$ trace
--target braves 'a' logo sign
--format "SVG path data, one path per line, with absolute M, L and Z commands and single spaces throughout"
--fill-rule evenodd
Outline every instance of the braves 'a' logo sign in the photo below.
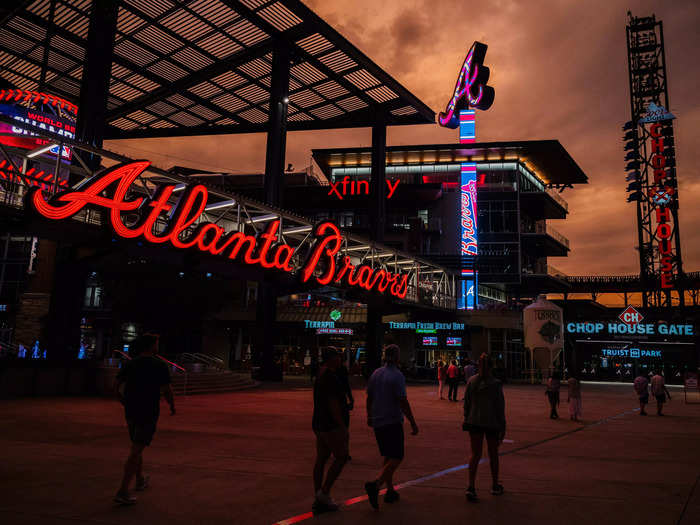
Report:
M 459 127 L 459 111 L 471 107 L 483 110 L 489 109 L 494 101 L 495 93 L 494 89 L 487 85 L 490 73 L 489 68 L 482 65 L 488 46 L 479 42 L 474 42 L 463 64 L 451 99 L 448 103 L 445 112 L 441 112 L 438 117 L 440 125 L 453 129 Z

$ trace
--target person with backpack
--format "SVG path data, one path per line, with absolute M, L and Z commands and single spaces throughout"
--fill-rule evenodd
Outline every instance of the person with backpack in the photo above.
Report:
M 492 375 L 492 367 L 490 357 L 483 352 L 479 359 L 479 369 L 478 374 L 471 377 L 467 385 L 464 402 L 464 417 L 462 429 L 469 432 L 472 453 L 469 464 L 469 485 L 466 492 L 467 501 L 478 502 L 475 486 L 477 470 L 482 455 L 484 438 L 486 438 L 492 479 L 491 495 L 502 495 L 505 489 L 499 482 L 499 460 L 498 449 L 505 436 L 506 423 L 505 416 L 505 402 L 502 383 Z

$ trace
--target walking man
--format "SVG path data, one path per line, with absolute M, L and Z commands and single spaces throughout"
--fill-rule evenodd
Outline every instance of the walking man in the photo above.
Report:
M 132 354 L 138 356 L 123 365 L 116 378 L 116 386 L 117 394 L 125 409 L 125 416 L 132 444 L 129 456 L 126 461 L 121 485 L 114 499 L 116 503 L 129 506 L 137 501 L 129 492 L 130 482 L 136 477 L 135 491 L 145 490 L 149 484 L 149 477 L 143 474 L 143 449 L 151 443 L 159 416 L 160 397 L 162 393 L 170 406 L 171 415 L 175 414 L 174 399 L 167 365 L 156 357 L 158 350 L 158 336 L 146 334 L 131 343 Z
M 651 380 L 651 389 L 652 393 L 655 397 L 657 402 L 657 416 L 663 416 L 662 409 L 663 411 L 663 406 L 666 401 L 666 397 L 671 400 L 670 394 L 665 385 L 665 381 L 663 377 L 657 370 Z
M 412 435 L 417 435 L 419 430 L 412 413 L 406 392 L 405 378 L 398 368 L 400 349 L 393 343 L 384 349 L 386 366 L 376 369 L 368 381 L 366 407 L 369 426 L 373 427 L 380 453 L 384 459 L 383 467 L 376 479 L 365 483 L 365 488 L 371 506 L 375 509 L 379 508 L 378 498 L 380 488 L 386 483 L 387 490 L 384 499 L 385 503 L 393 503 L 399 501 L 399 495 L 393 484 L 393 475 L 404 458 L 404 444 L 403 415 L 409 420 Z
M 648 379 L 644 376 L 640 374 L 634 381 L 634 389 L 639 399 L 640 407 L 640 416 L 646 416 L 647 414 L 645 408 L 648 403 L 649 399 L 649 383 Z
M 335 511 L 339 510 L 339 505 L 331 499 L 330 494 L 332 486 L 342 471 L 348 459 L 348 430 L 345 413 L 348 409 L 345 401 L 346 392 L 336 373 L 341 364 L 340 355 L 334 347 L 323 348 L 321 366 L 313 391 L 314 406 L 312 422 L 312 427 L 316 437 L 316 459 L 313 471 L 315 498 L 312 508 L 314 514 Z M 324 479 L 325 466 L 331 455 L 335 456 L 333 462 L 329 468 Z
M 455 360 L 452 360 L 450 366 L 448 367 L 447 374 L 449 388 L 448 393 L 448 400 L 457 402 L 457 394 L 459 382 L 459 369 Z

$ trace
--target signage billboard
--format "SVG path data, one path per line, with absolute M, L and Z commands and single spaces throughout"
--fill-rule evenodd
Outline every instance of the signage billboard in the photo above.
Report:
M 422 345 L 425 346 L 437 346 L 438 344 L 438 340 L 437 336 L 424 336 L 422 339 Z
M 31 188 L 27 194 L 26 206 L 48 220 L 67 220 L 89 205 L 107 210 L 114 234 L 125 239 L 140 239 L 153 244 L 165 244 L 181 250 L 193 250 L 269 269 L 298 274 L 302 282 L 306 283 L 312 280 L 323 286 L 333 282 L 393 296 L 403 300 L 408 292 L 408 274 L 391 272 L 362 264 L 356 265 L 350 257 L 338 258 L 339 252 L 345 240 L 338 227 L 333 222 L 322 222 L 313 229 L 314 242 L 304 258 L 294 257 L 298 248 L 279 241 L 280 219 L 268 220 L 266 229 L 257 235 L 250 235 L 238 230 L 228 232 L 216 223 L 200 221 L 208 205 L 208 191 L 205 185 L 196 184 L 185 187 L 177 203 L 171 205 L 169 201 L 175 191 L 176 184 L 164 184 L 158 187 L 153 196 L 142 196 L 127 200 L 127 194 L 137 179 L 151 164 L 147 161 L 136 161 L 117 165 L 101 172 L 72 189 L 48 198 L 39 187 Z M 162 232 L 154 232 L 154 226 L 159 219 L 167 222 Z M 125 213 L 136 215 L 136 220 L 126 221 Z

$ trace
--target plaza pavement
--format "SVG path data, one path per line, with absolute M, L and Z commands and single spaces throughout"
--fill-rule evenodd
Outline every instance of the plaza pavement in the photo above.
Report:
M 395 481 L 409 484 L 400 490 L 401 502 L 373 511 L 364 499 L 338 512 L 306 519 L 312 498 L 311 468 L 315 452 L 310 428 L 311 394 L 309 386 L 299 381 L 231 393 L 178 398 L 178 415 L 169 417 L 165 405 L 156 438 L 144 457 L 152 485 L 134 507 L 118 507 L 111 504 L 129 442 L 120 406 L 113 400 L 90 398 L 44 398 L 0 401 L 0 523 L 6 525 L 179 524 L 252 524 L 295 523 L 342 524 L 588 524 L 614 524 L 695 525 L 700 523 L 700 404 L 686 405 L 677 389 L 664 417 L 639 417 L 631 386 L 583 385 L 584 425 L 568 421 L 565 392 L 559 421 L 549 420 L 542 387 L 506 385 L 508 431 L 502 450 L 502 480 L 507 492 L 498 498 L 487 494 L 490 481 L 488 463 L 480 465 L 477 488 L 482 502 L 470 505 L 465 499 L 468 454 L 467 435 L 460 430 L 462 404 L 437 400 L 433 386 L 409 386 L 409 396 L 421 431 L 417 437 L 406 435 L 407 455 Z M 358 388 L 351 424 L 351 460 L 334 488 L 333 497 L 343 501 L 363 495 L 363 483 L 375 474 L 380 461 L 374 439 L 364 417 L 364 393 Z

